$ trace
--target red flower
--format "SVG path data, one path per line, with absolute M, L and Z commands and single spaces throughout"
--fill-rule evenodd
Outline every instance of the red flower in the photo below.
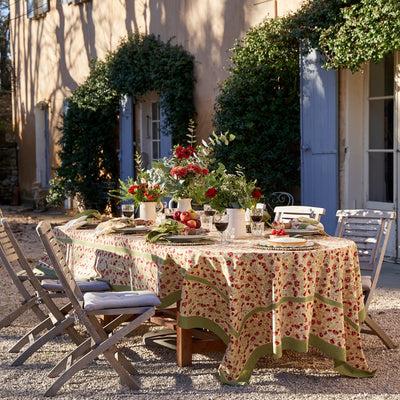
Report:
M 187 159 L 192 155 L 191 151 L 187 148 L 186 148 L 182 150 L 182 157 L 186 159 Z
M 187 169 L 185 167 L 181 166 L 177 166 L 173 168 L 172 168 L 169 174 L 175 178 L 182 178 L 186 177 L 187 173 Z
M 179 160 L 182 160 L 183 158 L 183 148 L 182 146 L 178 146 L 175 150 L 175 154 Z
M 207 197 L 205 198 L 214 198 L 216 196 L 217 192 L 217 190 L 213 187 L 214 188 L 209 188 L 206 192 L 205 196 Z
M 252 191 L 252 198 L 255 199 L 260 199 L 262 196 L 261 192 L 257 189 L 254 189 L 253 193 Z
M 209 174 L 209 169 L 208 168 L 204 168 L 202 171 L 202 175 L 206 176 L 207 175 Z
M 191 151 L 190 152 L 192 156 L 195 152 L 195 149 L 191 146 L 189 146 L 188 145 L 187 150 Z
M 133 185 L 129 188 L 128 192 L 131 194 L 136 194 L 136 192 L 139 186 L 137 185 Z
M 187 169 L 191 172 L 193 172 L 198 174 L 202 174 L 202 170 L 198 165 L 192 164 L 188 164 Z

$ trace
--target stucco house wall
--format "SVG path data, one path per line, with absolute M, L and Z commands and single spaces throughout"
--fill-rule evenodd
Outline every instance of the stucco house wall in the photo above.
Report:
M 218 92 L 218 84 L 226 78 L 230 55 L 229 50 L 233 45 L 236 38 L 241 37 L 249 27 L 259 23 L 265 18 L 283 15 L 300 7 L 302 0 L 153 0 L 124 1 L 120 0 L 92 0 L 77 4 L 62 4 L 61 0 L 49 0 L 49 11 L 38 19 L 27 18 L 27 2 L 23 0 L 10 2 L 11 23 L 10 28 L 11 52 L 14 74 L 13 121 L 19 147 L 19 180 L 21 197 L 28 199 L 32 194 L 32 185 L 37 179 L 37 164 L 41 158 L 36 156 L 35 113 L 43 109 L 43 104 L 47 104 L 46 114 L 50 138 L 50 166 L 57 166 L 57 142 L 61 134 L 60 127 L 64 100 L 89 74 L 89 60 L 95 58 L 104 59 L 107 53 L 116 49 L 122 37 L 133 31 L 157 34 L 164 42 L 174 37 L 173 42 L 181 45 L 195 56 L 195 74 L 197 81 L 195 92 L 195 104 L 198 115 L 197 120 L 199 137 L 206 137 L 212 130 L 212 119 L 215 97 Z

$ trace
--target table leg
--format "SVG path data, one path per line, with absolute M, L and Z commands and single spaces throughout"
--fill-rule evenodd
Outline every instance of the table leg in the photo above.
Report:
M 177 349 L 176 348 L 177 356 L 177 362 L 178 366 L 183 367 L 192 365 L 192 329 L 183 329 L 177 326 L 176 333 L 177 337 L 176 341 Z

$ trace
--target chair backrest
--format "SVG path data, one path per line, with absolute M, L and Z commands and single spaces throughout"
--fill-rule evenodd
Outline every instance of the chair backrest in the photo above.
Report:
M 292 195 L 290 193 L 286 192 L 273 192 L 265 198 L 265 205 L 266 211 L 270 214 L 273 219 L 274 217 L 274 209 L 279 206 L 292 206 L 294 203 L 294 199 Z
M 36 228 L 39 235 L 50 259 L 53 267 L 62 286 L 66 294 L 78 315 L 82 312 L 83 302 L 83 294 L 73 276 L 72 272 L 68 267 L 63 254 L 54 235 L 51 225 L 45 221 L 41 221 Z
M 369 289 L 365 293 L 366 310 L 367 309 L 378 280 L 384 257 L 387 245 L 392 222 L 396 217 L 396 212 L 374 210 L 358 209 L 348 210 L 338 210 L 336 215 L 338 220 L 335 236 L 347 238 L 353 240 L 357 246 L 360 264 L 361 274 L 365 277 L 370 277 L 371 281 Z
M 325 210 L 324 208 L 308 206 L 279 206 L 274 208 L 275 217 L 274 221 L 281 222 L 287 222 L 294 218 L 303 217 L 307 217 L 312 218 L 320 222 L 321 216 L 325 214 Z
M 18 269 L 22 269 L 27 276 L 34 289 L 38 291 L 43 290 L 39 281 L 36 277 L 17 242 L 8 223 L 5 218 L 1 218 L 0 229 L 0 257 L 10 277 L 19 290 L 25 293 L 26 289 L 21 289 L 24 287 L 18 276 L 17 271 Z

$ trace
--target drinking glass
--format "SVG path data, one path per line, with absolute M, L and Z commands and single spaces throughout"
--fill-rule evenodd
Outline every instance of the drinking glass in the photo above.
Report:
M 262 222 L 263 218 L 263 209 L 259 208 L 252 208 L 250 211 L 250 215 L 252 222 Z
M 216 213 L 214 216 L 214 225 L 216 229 L 220 232 L 220 244 L 225 244 L 224 240 L 223 239 L 223 232 L 227 229 L 229 222 L 229 215 L 225 212 L 221 213 Z
M 134 205 L 132 204 L 122 204 L 121 206 L 122 214 L 124 217 L 131 218 L 134 214 Z

